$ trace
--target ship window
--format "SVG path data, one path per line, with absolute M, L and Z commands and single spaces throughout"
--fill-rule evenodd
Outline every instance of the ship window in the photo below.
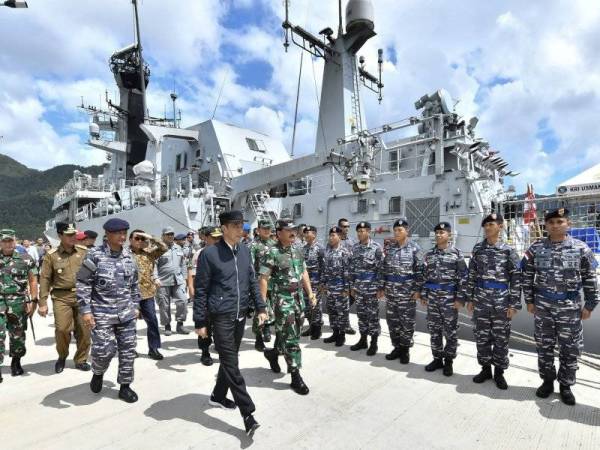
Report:
M 182 160 L 181 156 L 182 156 L 181 154 L 177 154 L 176 157 L 176 171 L 182 170 L 181 169 L 181 164 Z
M 360 214 L 366 214 L 368 211 L 368 200 L 366 199 L 360 199 L 358 200 L 357 209 L 357 213 Z
M 196 150 L 196 158 L 200 158 L 201 154 L 201 150 L 197 149 L 199 150 Z
M 398 171 L 399 167 L 399 161 L 398 154 L 399 154 L 398 150 L 393 150 L 388 153 L 389 157 L 389 171 L 394 172 L 394 171 Z
M 295 203 L 293 209 L 293 217 L 294 219 L 299 218 L 301 218 L 303 214 L 303 207 L 302 203 Z
M 401 213 L 401 198 L 402 197 L 399 196 L 395 197 L 391 197 L 389 200 L 389 212 L 390 214 L 395 213 Z
M 183 168 L 185 169 L 187 168 L 188 160 L 188 154 L 186 153 L 184 153 L 184 157 Z
M 266 152 L 266 147 L 263 141 L 261 140 L 257 140 L 250 138 L 246 138 L 247 145 L 250 150 L 263 153 Z

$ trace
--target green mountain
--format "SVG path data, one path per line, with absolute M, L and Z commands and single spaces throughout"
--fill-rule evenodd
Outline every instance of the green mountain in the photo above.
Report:
M 34 238 L 42 236 L 46 220 L 52 217 L 51 209 L 54 195 L 73 175 L 75 169 L 95 176 L 102 173 L 102 166 L 96 166 L 84 167 L 76 165 L 62 165 L 43 171 L 28 168 L 8 156 L 0 154 L 0 228 L 10 228 L 15 229 L 19 238 Z

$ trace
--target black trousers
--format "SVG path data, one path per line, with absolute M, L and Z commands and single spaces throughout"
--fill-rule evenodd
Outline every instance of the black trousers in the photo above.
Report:
M 154 351 L 161 347 L 161 343 L 155 307 L 154 296 L 147 299 L 143 299 L 140 303 L 140 308 L 142 317 L 147 325 L 147 334 L 149 350 Z
M 219 369 L 216 382 L 213 393 L 217 400 L 224 399 L 230 389 L 233 397 L 241 413 L 244 417 L 255 412 L 255 406 L 246 389 L 246 385 L 239 369 L 239 361 L 238 354 L 241 341 L 244 332 L 246 319 L 245 314 L 241 320 L 237 319 L 235 314 L 225 314 L 221 315 L 211 315 L 212 328 L 215 347 L 219 355 Z
M 210 319 L 209 319 L 206 324 L 208 336 L 207 338 L 201 338 L 199 335 L 197 340 L 198 342 L 198 348 L 204 352 L 209 350 L 210 345 L 213 343 L 212 334 L 212 325 Z

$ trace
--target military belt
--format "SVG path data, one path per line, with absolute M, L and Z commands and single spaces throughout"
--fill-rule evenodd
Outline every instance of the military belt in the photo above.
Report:
M 455 284 L 445 284 L 426 282 L 424 286 L 426 289 L 435 290 L 442 290 L 448 292 L 455 292 L 457 289 Z
M 376 277 L 376 273 L 372 272 L 363 272 L 357 274 L 356 279 L 360 281 L 373 281 Z
M 414 279 L 414 275 L 404 275 L 406 276 L 398 275 L 385 275 L 385 280 L 389 282 L 402 282 Z
M 570 300 L 575 300 L 579 295 L 579 291 L 554 292 L 544 289 L 539 289 L 535 289 L 537 294 L 549 300 L 557 301 L 569 299 Z
M 506 283 L 492 281 L 486 280 L 478 280 L 477 282 L 477 286 L 481 288 L 489 289 L 508 290 L 510 286 Z

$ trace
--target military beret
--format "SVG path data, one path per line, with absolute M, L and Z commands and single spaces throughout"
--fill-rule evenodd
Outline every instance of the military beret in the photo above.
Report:
M 234 222 L 243 222 L 244 218 L 243 219 L 243 214 L 241 211 L 237 210 L 234 210 L 230 211 L 224 212 L 219 215 L 219 220 L 221 225 L 223 225 Z
M 85 230 L 84 232 L 87 238 L 94 239 L 98 237 L 98 233 L 92 230 Z
M 116 232 L 126 230 L 128 230 L 130 226 L 128 222 L 124 220 L 116 218 L 112 218 L 105 222 L 103 226 L 103 229 L 108 232 Z
M 78 231 L 76 234 L 76 239 L 78 240 L 82 240 L 86 239 L 86 236 L 84 231 Z
M 545 212 L 545 218 L 543 219 L 548 220 L 554 218 L 568 218 L 569 216 L 569 210 L 565 208 L 558 208 L 553 210 L 549 210 Z
M 223 236 L 222 231 L 220 227 L 212 227 L 210 230 L 209 235 L 214 238 L 221 237 Z
M 15 240 L 16 238 L 16 234 L 14 230 L 10 229 L 4 229 L 0 230 L 0 240 L 4 241 L 5 240 Z
M 450 232 L 451 230 L 451 224 L 448 222 L 440 222 L 434 227 L 434 231 L 443 230 L 441 231 L 446 231 Z
M 258 223 L 259 228 L 265 228 L 271 229 L 273 228 L 272 223 L 268 220 L 260 220 Z
M 175 235 L 174 239 L 177 240 L 185 240 L 186 238 L 186 234 L 184 233 L 177 233 L 179 234 Z
M 56 230 L 58 235 L 62 234 L 73 235 L 77 233 L 77 231 L 74 226 L 74 225 L 69 223 L 63 222 L 57 222 L 56 225 Z
M 400 218 L 396 220 L 393 225 L 393 228 L 398 227 L 402 227 L 407 228 L 408 226 L 408 222 L 406 218 Z
M 276 226 L 277 230 L 287 229 L 291 229 L 296 228 L 296 226 L 291 219 L 281 219 L 277 221 Z
M 304 232 L 312 231 L 316 233 L 317 231 L 317 230 L 316 226 L 312 225 L 307 225 L 304 230 Z
M 494 222 L 498 224 L 503 224 L 504 220 L 502 215 L 495 213 L 491 213 L 482 220 L 482 225 L 481 223 L 482 228 L 486 223 Z
M 341 228 L 337 226 L 334 226 L 329 229 L 329 234 L 335 233 L 339 234 L 343 233 L 342 228 Z
M 249 223 L 244 223 L 243 226 L 243 231 L 249 232 L 251 229 L 251 227 Z
M 368 222 L 359 222 L 356 226 L 356 231 L 358 231 L 360 229 L 367 228 L 365 229 L 370 229 L 372 228 L 370 223 Z
M 166 227 L 162 229 L 162 233 L 163 235 L 170 234 L 175 234 L 174 229 L 173 227 L 169 226 Z

